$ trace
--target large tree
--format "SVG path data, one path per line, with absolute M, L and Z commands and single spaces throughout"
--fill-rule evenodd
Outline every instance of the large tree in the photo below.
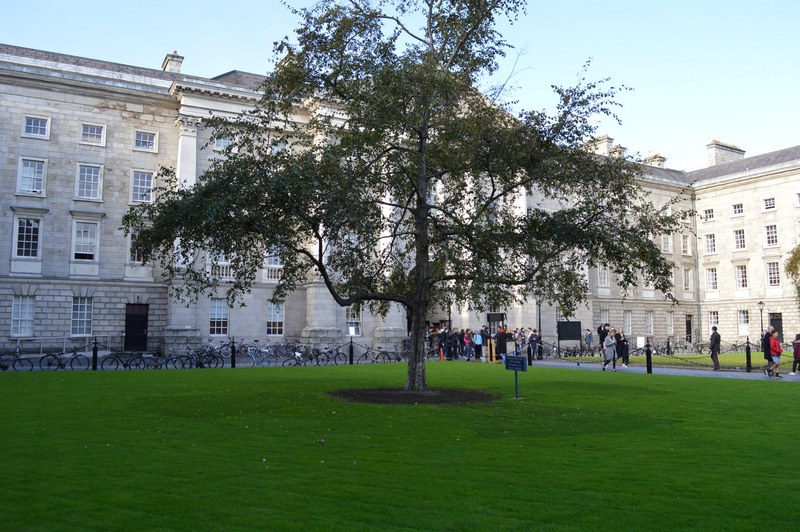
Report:
M 425 319 L 433 305 L 463 304 L 479 310 L 523 302 L 530 296 L 558 303 L 565 312 L 573 311 L 587 292 L 586 268 L 604 264 L 623 286 L 632 286 L 641 275 L 663 292 L 670 292 L 670 267 L 654 243 L 655 236 L 675 232 L 680 216 L 654 207 L 638 184 L 641 167 L 623 157 L 598 157 L 590 150 L 596 115 L 614 116 L 616 90 L 604 81 L 554 89 L 559 102 L 555 113 L 528 111 L 515 113 L 491 91 L 481 89 L 508 47 L 494 27 L 498 16 L 514 21 L 526 4 L 525 0 L 322 0 L 313 8 L 294 11 L 302 19 L 294 45 L 288 39 L 275 44 L 282 61 L 265 82 L 258 108 L 235 120 L 213 119 L 208 122 L 218 136 L 234 139 L 228 151 L 192 188 L 183 188 L 165 171 L 165 183 L 152 204 L 134 208 L 125 219 L 125 228 L 139 232 L 137 244 L 145 256 L 161 261 L 166 277 L 182 277 L 176 287 L 197 293 L 217 285 L 206 268 L 192 268 L 189 260 L 197 250 L 226 253 L 238 277 L 228 288 L 231 300 L 247 291 L 268 252 L 281 257 L 285 268 L 275 300 L 317 275 L 340 305 L 363 305 L 384 313 L 392 303 L 406 308 L 411 324 L 411 353 L 405 389 L 420 390 L 427 387 L 424 360 Z M 183 261 L 173 260 L 176 244 Z

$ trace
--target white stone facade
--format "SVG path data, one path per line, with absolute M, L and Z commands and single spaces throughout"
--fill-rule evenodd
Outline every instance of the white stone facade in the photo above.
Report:
M 0 166 L 3 191 L 0 214 L 0 349 L 13 348 L 21 338 L 117 336 L 131 326 L 131 314 L 146 312 L 144 340 L 149 351 L 169 345 L 200 345 L 212 337 L 280 340 L 287 338 L 331 346 L 349 341 L 346 311 L 335 303 L 323 285 L 312 281 L 288 297 L 280 316 L 270 304 L 276 270 L 264 268 L 244 306 L 222 309 L 213 295 L 188 306 L 172 300 L 156 269 L 136 262 L 120 227 L 122 217 L 132 204 L 146 199 L 160 167 L 174 167 L 181 182 L 191 185 L 217 154 L 201 121 L 212 114 L 233 116 L 257 102 L 260 76 L 233 71 L 209 80 L 180 73 L 182 57 L 168 53 L 161 70 L 135 67 L 0 44 Z M 689 173 L 663 168 L 663 156 L 650 159 L 643 184 L 658 205 L 686 192 L 683 207 L 715 212 L 714 220 L 698 217 L 685 227 L 685 232 L 661 243 L 675 265 L 676 306 L 643 285 L 625 295 L 604 272 L 587 271 L 590 289 L 587 305 L 574 317 L 591 330 L 604 320 L 627 328 L 629 336 L 708 338 L 710 315 L 717 319 L 724 343 L 758 335 L 760 315 L 756 303 L 762 300 L 764 323 L 779 323 L 786 337 L 800 330 L 797 302 L 782 266 L 787 253 L 800 240 L 800 148 L 744 159 L 742 149 L 715 141 L 709 145 L 711 168 Z M 395 308 L 385 319 L 361 313 L 356 343 L 392 348 L 407 336 L 404 311 Z M 533 301 L 518 308 L 502 309 L 510 326 L 541 327 L 546 341 L 554 341 L 558 308 Z M 459 328 L 486 324 L 486 316 L 455 308 L 431 314 L 431 323 L 450 322 Z M 736 289 L 737 265 L 747 269 L 747 288 Z M 716 252 L 705 253 L 705 234 L 715 234 Z M 744 250 L 733 249 L 736 230 L 744 230 Z M 708 270 L 716 267 L 717 289 L 709 290 Z M 743 310 L 749 311 L 749 329 L 741 329 L 738 322 Z M 610 139 L 604 139 L 607 155 L 620 152 Z M 734 204 L 743 204 L 743 215 L 731 214 Z M 537 200 L 527 197 L 518 207 Z

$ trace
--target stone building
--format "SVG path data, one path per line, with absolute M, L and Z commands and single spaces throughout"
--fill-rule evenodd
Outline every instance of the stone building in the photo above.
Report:
M 294 340 L 331 344 L 344 343 L 354 331 L 357 343 L 381 346 L 395 345 L 407 334 L 404 312 L 395 309 L 385 319 L 338 307 L 321 283 L 311 280 L 278 306 L 268 302 L 282 266 L 268 258 L 244 307 L 229 308 L 221 294 L 214 294 L 188 306 L 171 300 L 158 271 L 131 254 L 131 239 L 120 230 L 122 217 L 131 205 L 150 200 L 160 167 L 173 167 L 181 183 L 192 184 L 224 146 L 224 138 L 212 143 L 202 120 L 211 115 L 235 115 L 255 104 L 262 76 L 233 70 L 210 79 L 183 74 L 181 55 L 169 53 L 158 70 L 0 44 L 0 168 L 3 192 L 0 207 L 0 297 L 0 349 L 58 343 L 73 338 L 96 337 L 134 349 L 158 350 L 166 345 L 200 344 L 211 338 Z M 725 343 L 757 335 L 761 319 L 793 334 L 800 329 L 796 300 L 782 266 L 787 253 L 800 239 L 800 146 L 746 159 L 740 148 L 715 141 L 709 145 L 709 168 L 691 172 L 664 168 L 664 158 L 656 155 L 645 162 L 643 184 L 660 206 L 683 193 L 679 208 L 693 208 L 698 214 L 678 236 L 662 237 L 659 244 L 675 265 L 676 306 L 645 284 L 624 295 L 606 270 L 587 271 L 590 288 L 587 305 L 572 319 L 591 329 L 606 321 L 622 326 L 634 337 L 707 339 L 711 324 L 718 324 Z M 559 309 L 535 300 L 523 306 L 499 310 L 511 326 L 540 326 L 547 341 L 554 341 Z M 486 323 L 488 316 L 454 308 L 433 312 L 430 321 L 466 327 Z M 598 152 L 612 156 L 621 149 L 607 137 L 598 144 Z M 208 264 L 224 277 L 228 265 L 219 257 Z M 531 196 L 520 200 L 520 209 L 539 200 Z

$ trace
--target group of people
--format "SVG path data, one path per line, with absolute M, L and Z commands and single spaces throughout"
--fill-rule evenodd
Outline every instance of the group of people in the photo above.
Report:
M 780 370 L 781 358 L 783 351 L 783 347 L 779 339 L 779 332 L 770 325 L 767 329 L 762 337 L 762 348 L 766 362 L 764 369 L 765 376 L 781 379 Z M 795 375 L 800 367 L 800 334 L 797 334 L 792 344 L 793 350 L 793 361 L 791 375 Z
M 505 354 L 523 354 L 527 345 L 527 353 L 529 357 L 535 357 L 541 344 L 541 337 L 536 329 L 530 327 L 526 330 L 521 328 L 511 329 L 503 325 L 499 325 L 495 333 L 491 333 L 488 326 L 484 325 L 479 329 L 463 329 L 442 327 L 438 332 L 430 329 L 426 332 L 426 340 L 428 348 L 440 352 L 442 357 L 449 360 L 464 358 L 468 361 L 481 362 L 484 356 L 489 360 L 501 360 Z M 493 344 L 493 348 L 489 350 L 490 340 Z
M 622 368 L 627 368 L 629 361 L 629 345 L 628 340 L 622 327 L 618 329 L 612 326 L 608 323 L 604 323 L 598 327 L 597 331 L 600 344 L 603 351 L 603 358 L 602 371 L 606 371 L 607 366 L 611 364 L 613 371 L 616 371 L 617 360 L 621 360 Z M 591 348 L 592 338 L 591 331 L 587 330 L 587 334 L 584 339 L 588 347 Z

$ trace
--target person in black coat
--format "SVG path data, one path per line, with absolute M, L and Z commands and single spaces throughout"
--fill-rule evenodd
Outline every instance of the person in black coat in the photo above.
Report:
M 498 360 L 507 353 L 507 336 L 506 331 L 503 325 L 499 325 L 495 337 L 495 355 Z
M 718 356 L 720 351 L 721 339 L 720 335 L 717 331 L 717 326 L 712 326 L 712 333 L 710 337 L 710 343 L 709 347 L 710 353 L 710 357 L 713 363 L 713 370 L 716 371 L 720 369 L 720 366 Z
M 764 369 L 769 368 L 772 364 L 772 360 L 770 348 L 770 339 L 774 330 L 774 327 L 770 325 L 764 333 L 761 339 L 761 342 L 763 354 L 766 364 Z
M 628 357 L 629 352 L 628 347 L 628 341 L 625 335 L 623 328 L 620 328 L 614 336 L 617 358 L 622 360 L 622 367 L 626 368 L 629 362 Z

